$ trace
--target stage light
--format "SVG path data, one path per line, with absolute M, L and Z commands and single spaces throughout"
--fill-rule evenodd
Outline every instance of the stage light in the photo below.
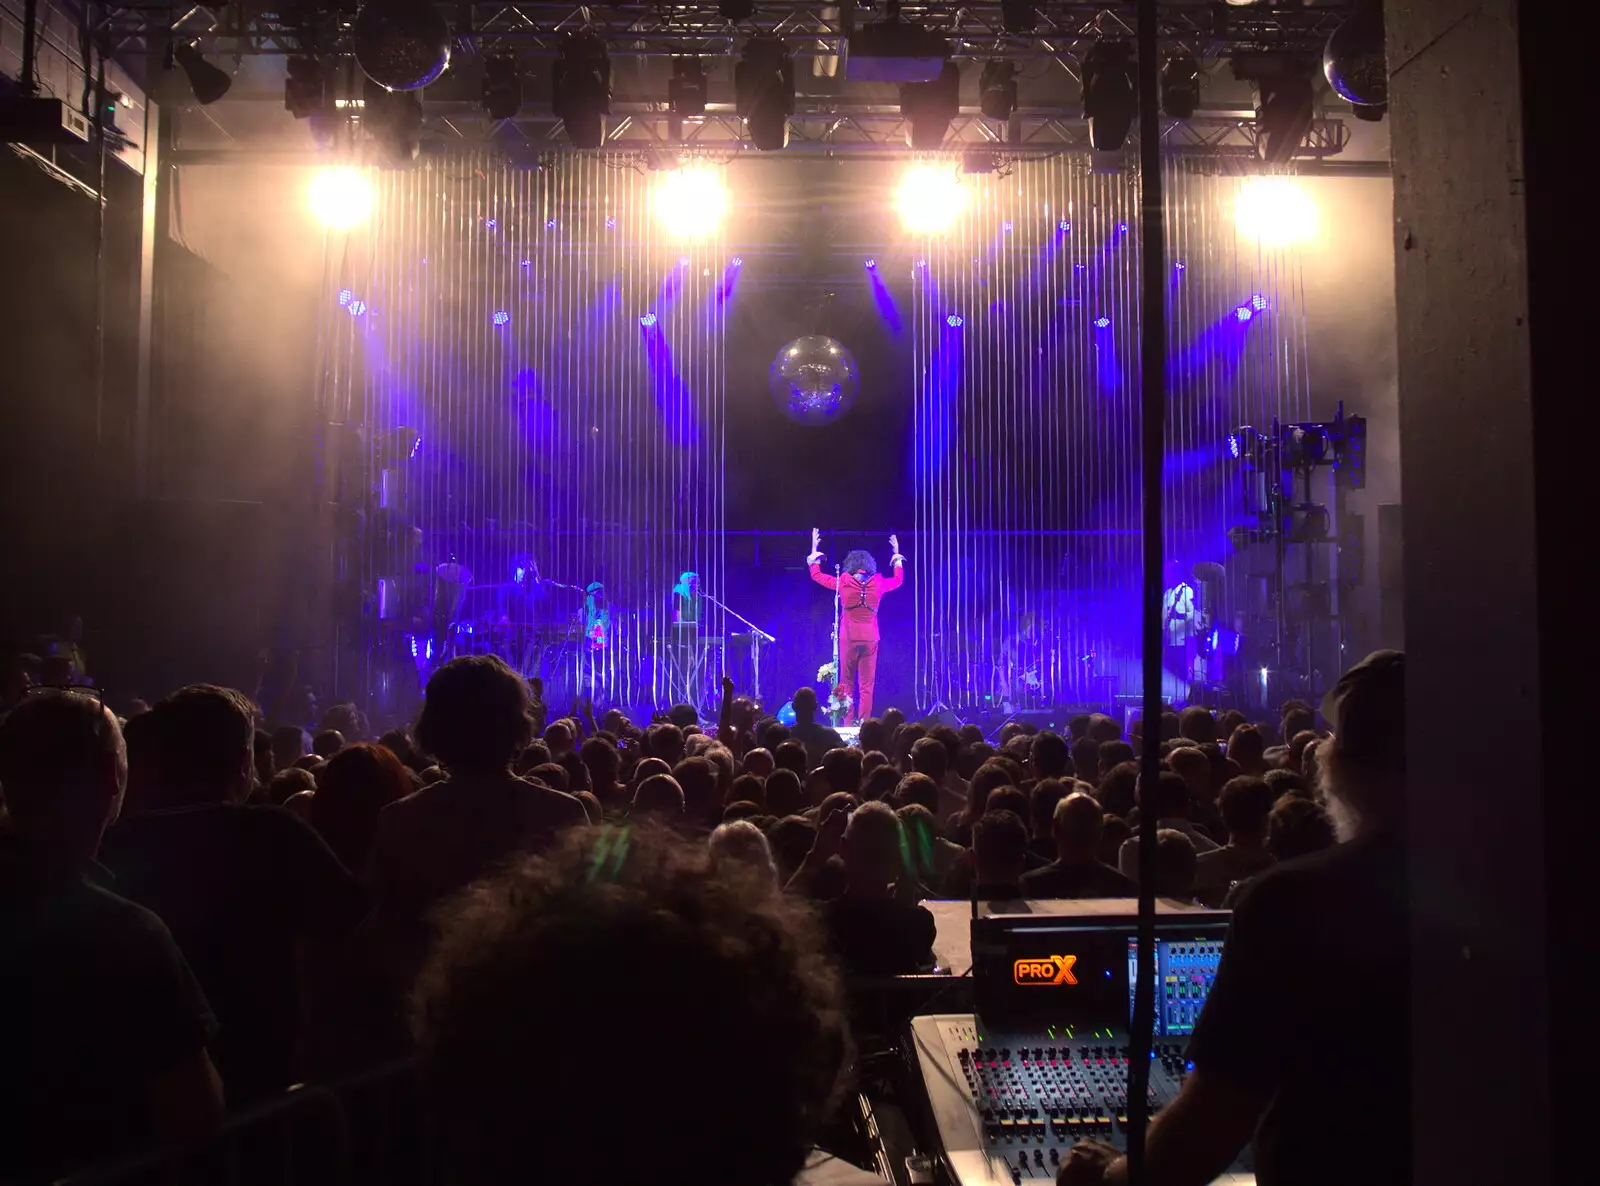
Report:
M 359 317 L 365 314 L 367 310 L 367 305 L 361 299 L 353 299 L 346 307 L 349 314 L 353 317 Z
M 1243 448 L 1243 443 L 1240 434 L 1236 433 L 1230 433 L 1226 439 L 1226 443 L 1228 454 L 1231 459 L 1236 459 L 1240 458 Z
M 1092 46 L 1082 60 L 1082 88 L 1084 115 L 1088 125 L 1091 148 L 1102 151 L 1113 151 L 1121 149 L 1131 129 L 1136 107 L 1131 48 L 1125 41 L 1099 41 Z
M 1117 229 L 1118 234 L 1126 234 L 1129 229 L 1129 223 L 1123 222 L 1118 224 Z
M 531 267 L 532 261 L 528 259 L 523 259 L 520 264 L 521 267 L 526 268 Z
M 1186 264 L 1179 260 L 1174 266 L 1176 271 L 1181 272 L 1186 271 Z
M 230 90 L 232 79 L 224 70 L 207 60 L 192 43 L 177 43 L 171 47 L 172 61 L 180 68 L 189 82 L 196 100 L 202 105 L 208 105 L 221 99 Z
M 776 37 L 756 36 L 748 40 L 743 54 L 735 66 L 734 77 L 736 111 L 745 121 L 748 137 L 759 151 L 780 151 L 787 145 L 789 132 L 787 120 L 794 108 L 795 88 L 792 61 L 782 40 Z
M 639 317 L 639 323 L 642 327 L 649 328 L 655 326 L 657 322 L 657 316 L 652 312 L 647 312 Z
M 485 229 L 492 231 L 496 230 L 498 226 L 498 219 L 490 218 L 484 220 L 484 225 Z
M 298 56 L 289 58 L 286 63 L 285 98 L 285 108 L 297 119 L 304 119 L 322 111 L 326 108 L 325 78 L 321 63 L 316 58 Z
M 964 320 L 960 315 L 951 313 L 946 318 L 947 325 L 953 328 L 959 328 L 964 324 Z
M 1009 221 L 1007 221 L 1002 223 L 1001 229 L 1003 234 L 1010 234 L 1013 230 L 1013 224 Z
M 936 151 L 941 147 L 951 122 L 959 113 L 960 72 L 956 63 L 946 61 L 933 81 L 904 83 L 901 88 L 901 113 L 908 123 L 907 144 L 915 151 Z
M 990 59 L 983 67 L 980 76 L 980 108 L 986 117 L 1001 121 L 1009 120 L 1018 105 L 1018 68 L 1015 63 L 1000 59 Z
M 558 220 L 551 218 L 546 220 L 544 225 L 547 230 L 552 230 L 556 229 L 558 225 Z
M 875 259 L 868 258 L 865 262 L 864 266 L 869 270 L 876 269 L 877 264 Z
M 523 84 L 517 59 L 509 56 L 494 56 L 486 59 L 481 101 L 481 106 L 492 120 L 507 120 L 515 117 L 523 104 Z
M 1241 233 L 1265 246 L 1288 246 L 1311 239 L 1317 232 L 1317 211 L 1309 196 L 1292 178 L 1270 177 L 1247 178 L 1243 181 L 1235 206 L 1235 223 Z
M 968 149 L 962 153 L 961 170 L 964 174 L 982 175 L 993 174 L 999 169 L 1000 159 L 995 152 L 984 149 Z
M 348 229 L 365 221 L 370 214 L 373 200 L 371 181 L 367 172 L 347 166 L 320 169 L 313 178 L 308 190 L 309 206 L 326 228 L 338 230 Z
M 1320 424 L 1293 425 L 1285 431 L 1282 443 L 1283 458 L 1286 465 L 1295 468 L 1309 468 L 1321 463 L 1328 458 L 1329 450 L 1329 438 L 1326 429 Z
M 1235 315 L 1237 320 L 1242 323 L 1247 323 L 1253 318 L 1254 312 L 1248 304 L 1238 306 L 1235 310 Z
M 698 57 L 683 57 L 672 59 L 672 76 L 668 81 L 669 128 L 672 139 L 680 139 L 682 134 L 682 116 L 703 116 L 706 109 L 708 87 L 704 67 Z
M 608 217 L 605 222 L 606 229 L 611 230 L 615 229 L 617 225 L 617 221 L 615 217 Z
M 340 307 L 347 307 L 354 298 L 353 290 L 345 288 L 340 290 L 337 296 L 337 300 Z
M 678 168 L 657 173 L 654 182 L 654 206 L 658 222 L 668 234 L 680 239 L 703 239 L 717 234 L 726 214 L 729 194 L 720 168 L 706 163 L 689 163 Z
M 492 322 L 497 328 L 508 324 L 511 318 L 509 312 L 502 310 L 497 310 L 492 315 Z
M 1112 323 L 1108 317 L 1102 316 L 1095 320 L 1093 324 L 1097 328 L 1102 329 L 1109 328 Z
M 408 167 L 419 156 L 423 115 L 420 95 L 415 91 L 390 91 L 368 78 L 364 85 L 362 123 L 387 164 L 397 167 Z
M 571 143 L 578 148 L 599 148 L 604 140 L 603 117 L 609 113 L 611 69 L 608 55 L 599 36 L 589 30 L 566 35 L 552 72 L 552 109 L 561 120 Z
M 1311 78 L 1304 74 L 1291 74 L 1276 78 L 1261 78 L 1258 82 L 1257 133 L 1258 156 L 1268 163 L 1283 163 L 1293 158 L 1299 150 L 1312 123 L 1314 95 Z
M 742 257 L 738 256 L 734 256 L 731 261 L 732 265 L 735 267 L 742 267 L 743 263 Z
M 1162 108 L 1168 116 L 1175 119 L 1188 120 L 1194 116 L 1199 103 L 1201 83 L 1199 63 L 1188 50 L 1177 50 L 1168 55 L 1162 64 L 1160 75 L 1160 91 Z
M 691 262 L 689 256 L 679 256 L 678 265 L 681 268 L 687 268 Z
M 1268 300 L 1264 295 L 1256 294 L 1251 297 L 1250 302 L 1251 307 L 1256 311 L 1265 311 L 1269 306 Z
M 909 167 L 903 175 L 897 193 L 896 205 L 904 227 L 911 232 L 921 234 L 937 234 L 950 228 L 962 210 L 966 195 L 957 173 L 947 165 L 919 163 Z M 925 261 L 919 261 L 918 266 L 925 266 Z
M 1064 234 L 1072 232 L 1072 223 L 1068 220 L 1061 220 L 1058 224 L 1058 231 Z

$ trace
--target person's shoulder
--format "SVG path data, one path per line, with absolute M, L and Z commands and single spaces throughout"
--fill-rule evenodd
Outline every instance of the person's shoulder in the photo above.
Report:
M 524 779 L 517 779 L 516 792 L 525 799 L 537 804 L 539 808 L 555 816 L 569 816 L 576 822 L 587 822 L 587 813 L 581 801 L 571 794 L 551 788 L 543 784 Z
M 1021 884 L 1023 888 L 1027 888 L 1051 884 L 1059 877 L 1061 867 L 1058 860 L 1045 865 L 1039 868 L 1025 871 L 1021 878 Z
M 1370 854 L 1369 846 L 1356 842 L 1338 844 L 1318 852 L 1278 863 L 1263 871 L 1242 887 L 1234 907 L 1235 912 L 1248 915 L 1269 912 L 1302 912 L 1321 902 L 1343 901 L 1343 887 L 1353 879 L 1362 879 Z
M 125 953 L 133 948 L 159 948 L 163 950 L 175 948 L 175 943 L 165 922 L 153 911 L 117 893 L 114 880 L 108 886 L 86 881 L 75 893 L 78 916 L 85 931 L 92 931 L 103 944 L 103 949 L 114 949 Z

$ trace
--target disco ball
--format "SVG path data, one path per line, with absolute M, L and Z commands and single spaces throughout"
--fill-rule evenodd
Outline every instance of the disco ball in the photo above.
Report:
M 1385 105 L 1387 100 L 1387 72 L 1382 14 L 1368 12 L 1355 15 L 1340 25 L 1330 36 L 1323 53 L 1323 69 L 1330 86 L 1344 99 L 1358 106 L 1371 107 Z
M 451 39 L 449 26 L 445 16 L 427 0 L 369 0 L 360 8 L 355 25 L 355 57 L 363 72 L 374 82 L 391 91 L 410 91 L 425 87 L 441 75 L 449 64 Z
M 830 424 L 849 411 L 856 397 L 859 381 L 858 368 L 850 352 L 835 339 L 821 335 L 806 335 L 798 338 L 783 347 L 769 369 L 769 389 L 776 404 L 793 422 L 810 427 Z

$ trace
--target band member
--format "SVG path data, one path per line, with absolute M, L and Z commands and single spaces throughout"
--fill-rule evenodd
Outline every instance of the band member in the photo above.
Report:
M 671 639 L 671 678 L 670 695 L 678 702 L 698 706 L 700 695 L 701 656 L 700 629 L 703 605 L 698 574 L 685 570 L 672 590 L 671 605 L 672 634 Z
M 1195 590 L 1183 577 L 1181 565 L 1170 560 L 1166 566 L 1167 584 L 1162 600 L 1163 640 L 1165 652 L 1164 669 L 1178 680 L 1177 699 L 1188 700 L 1194 675 L 1198 621 Z
M 840 669 L 837 685 L 853 698 L 845 723 L 855 723 L 871 715 L 873 691 L 879 644 L 878 610 L 883 594 L 899 588 L 903 582 L 905 558 L 899 551 L 897 536 L 890 535 L 892 576 L 886 577 L 878 574 L 875 560 L 867 551 L 853 550 L 845 559 L 841 577 L 825 574 L 821 569 L 820 530 L 812 529 L 812 551 L 807 560 L 811 578 L 826 589 L 839 592 L 840 612 L 838 627 Z
M 591 651 L 602 651 L 608 648 L 611 630 L 611 615 L 603 583 L 596 581 L 589 584 L 585 591 L 585 640 L 587 649 Z

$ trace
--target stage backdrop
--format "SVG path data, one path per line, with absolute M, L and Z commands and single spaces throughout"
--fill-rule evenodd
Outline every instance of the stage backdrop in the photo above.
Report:
M 415 685 L 411 646 L 494 649 L 558 682 L 551 699 L 569 697 L 581 673 L 549 658 L 564 644 L 552 624 L 579 611 L 579 588 L 601 580 L 614 609 L 610 643 L 592 681 L 603 696 L 630 706 L 667 700 L 668 591 L 683 570 L 780 640 L 761 654 L 764 699 L 776 706 L 828 656 L 828 597 L 804 578 L 805 529 L 822 526 L 830 559 L 868 545 L 885 565 L 892 530 L 911 559 L 907 589 L 885 600 L 878 703 L 969 708 L 1097 703 L 1138 692 L 1138 218 L 1135 177 L 1062 156 L 963 180 L 967 205 L 949 233 L 919 240 L 900 231 L 892 197 L 902 163 L 760 157 L 727 168 L 734 207 L 724 232 L 690 244 L 668 237 L 653 215 L 653 175 L 635 158 L 563 153 L 536 169 L 489 155 L 426 160 L 412 172 L 382 174 L 376 216 L 364 229 L 331 239 L 323 317 L 323 405 L 344 436 L 345 477 L 332 487 L 347 510 L 342 570 L 355 591 L 339 649 L 380 707 L 402 707 Z M 1310 405 L 1298 256 L 1240 236 L 1233 215 L 1241 179 L 1175 163 L 1167 171 L 1172 395 L 1166 475 L 1167 548 L 1186 574 L 1200 560 L 1228 566 L 1214 609 L 1260 633 L 1270 613 L 1249 573 L 1260 557 L 1230 554 L 1226 531 L 1240 520 L 1239 475 L 1224 446 L 1233 428 L 1306 418 Z M 856 408 L 824 429 L 790 423 L 767 397 L 764 368 L 788 339 L 812 331 L 835 335 L 857 355 L 864 382 Z M 471 570 L 458 616 L 473 632 L 422 621 L 442 563 Z M 507 593 L 522 556 L 549 582 L 538 606 Z M 712 610 L 704 632 L 726 639 L 744 628 Z M 727 653 L 743 687 L 753 679 L 748 646 Z

